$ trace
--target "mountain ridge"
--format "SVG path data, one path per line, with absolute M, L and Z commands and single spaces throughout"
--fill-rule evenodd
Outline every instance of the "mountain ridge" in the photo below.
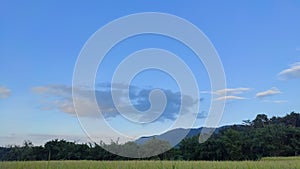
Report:
M 176 146 L 182 139 L 183 138 L 187 138 L 195 136 L 199 134 L 203 131 L 203 133 L 208 134 L 212 132 L 214 133 L 218 133 L 220 130 L 221 129 L 229 127 L 230 126 L 224 126 L 215 128 L 211 127 L 208 127 L 190 128 L 181 128 L 173 129 L 161 134 L 149 136 L 143 136 L 135 140 L 134 142 L 141 145 L 141 144 L 145 144 L 148 141 L 155 138 L 156 139 L 169 142 L 171 146 Z

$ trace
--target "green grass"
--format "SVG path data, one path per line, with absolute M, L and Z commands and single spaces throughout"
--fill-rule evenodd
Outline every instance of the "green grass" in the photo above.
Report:
M 300 169 L 300 157 L 275 157 L 273 158 L 264 158 L 259 161 L 196 161 L 51 161 L 48 163 L 47 161 L 13 162 L 0 162 L 0 169 L 63 169 L 203 169 L 242 169 Z

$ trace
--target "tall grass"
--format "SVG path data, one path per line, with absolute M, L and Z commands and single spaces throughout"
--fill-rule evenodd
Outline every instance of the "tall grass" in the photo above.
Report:
M 53 169 L 300 169 L 300 157 L 293 157 L 289 158 L 283 157 L 277 157 L 275 158 L 264 158 L 260 161 L 49 161 L 51 162 L 45 161 L 19 162 L 0 162 L 0 169 L 42 169 L 46 168 Z

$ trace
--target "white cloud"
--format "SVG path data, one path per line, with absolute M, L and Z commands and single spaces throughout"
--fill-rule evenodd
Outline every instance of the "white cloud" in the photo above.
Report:
M 280 90 L 275 87 L 272 88 L 266 91 L 258 92 L 256 95 L 257 98 L 263 98 L 275 95 L 282 93 Z
M 297 62 L 295 63 L 291 65 L 290 64 L 290 68 L 284 70 L 279 73 L 278 76 L 281 80 L 285 80 L 292 79 L 300 78 L 300 62 Z
M 226 100 L 243 100 L 247 98 L 237 96 L 233 96 L 231 95 L 229 96 L 223 96 L 215 99 L 215 101 Z
M 0 86 L 0 99 L 3 99 L 9 97 L 11 94 L 11 90 L 6 87 L 2 86 Z

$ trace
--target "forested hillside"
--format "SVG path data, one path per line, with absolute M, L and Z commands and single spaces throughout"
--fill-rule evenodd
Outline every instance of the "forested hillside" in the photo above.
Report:
M 187 160 L 254 160 L 269 156 L 295 156 L 300 155 L 300 117 L 299 113 L 294 113 L 289 114 L 284 117 L 272 117 L 270 120 L 265 114 L 259 114 L 253 121 L 245 120 L 243 125 L 235 125 L 220 131 L 220 133 L 214 135 L 202 144 L 198 144 L 198 137 L 187 138 L 180 143 L 180 152 L 183 154 L 183 158 Z
M 152 139 L 144 144 L 140 145 L 134 142 L 130 142 L 123 144 L 118 144 L 118 142 L 113 142 L 108 145 L 102 142 L 98 143 L 94 143 L 78 144 L 64 140 L 53 140 L 46 143 L 42 146 L 35 146 L 29 141 L 25 141 L 23 146 L 18 146 L 0 147 L 0 161 L 25 160 L 130 160 L 130 159 L 112 154 L 102 148 L 120 151 L 132 150 L 132 153 L 143 153 L 147 154 L 149 151 L 154 152 L 157 150 L 171 149 L 165 153 L 148 159 L 179 160 L 257 160 L 263 157 L 274 156 L 296 156 L 300 155 L 300 114 L 293 112 L 283 117 L 276 117 L 268 118 L 265 114 L 260 114 L 252 121 L 248 120 L 244 121 L 242 125 L 235 125 L 222 128 L 205 142 L 201 144 L 199 142 L 199 135 L 184 139 L 176 148 L 170 149 L 168 142 L 156 139 Z

